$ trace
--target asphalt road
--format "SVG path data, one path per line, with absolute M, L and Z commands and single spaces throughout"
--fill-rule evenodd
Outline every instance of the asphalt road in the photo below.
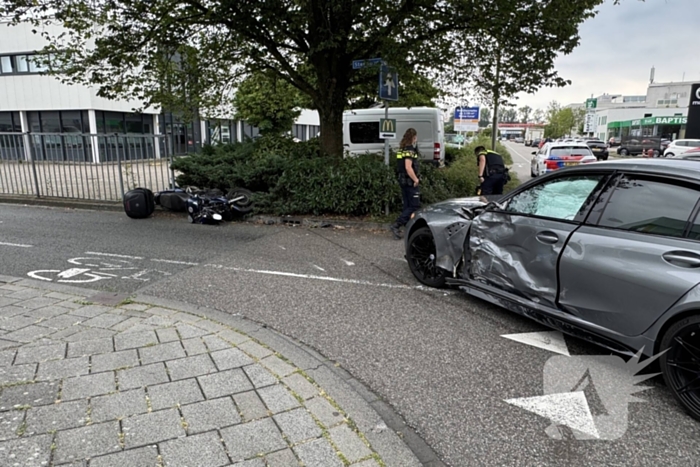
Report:
M 510 142 L 502 142 L 511 154 L 513 161 L 513 166 L 512 170 L 517 174 L 520 181 L 524 183 L 532 178 L 530 171 L 532 157 L 533 157 L 531 153 L 537 149 L 535 148 L 531 148 L 524 145 L 525 144 Z
M 121 213 L 81 211 L 0 205 L 0 274 L 29 277 L 115 291 L 138 291 L 245 315 L 304 342 L 334 360 L 384 398 L 413 426 L 450 466 L 552 465 L 659 465 L 692 466 L 700 460 L 700 425 L 682 412 L 658 377 L 642 384 L 651 388 L 636 395 L 645 402 L 631 402 L 621 421 L 626 428 L 618 440 L 551 439 L 546 432 L 549 420 L 505 401 L 544 395 L 544 365 L 557 353 L 501 337 L 510 334 L 545 331 L 541 326 L 453 290 L 439 291 L 419 287 L 403 259 L 402 242 L 393 241 L 389 233 L 255 225 L 235 223 L 214 227 L 188 224 L 183 218 L 157 218 L 134 222 Z M 565 338 L 571 356 L 603 354 L 607 352 L 572 338 Z M 620 385 L 620 380 L 597 381 L 597 387 Z M 605 417 L 605 403 L 594 415 Z

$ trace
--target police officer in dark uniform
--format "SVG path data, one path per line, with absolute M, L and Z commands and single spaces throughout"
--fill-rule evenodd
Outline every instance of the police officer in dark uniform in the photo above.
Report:
M 417 133 L 415 129 L 409 128 L 405 133 L 400 143 L 400 148 L 397 154 L 397 171 L 398 181 L 402 191 L 403 207 L 402 212 L 395 222 L 390 228 L 396 240 L 401 238 L 400 228 L 409 222 L 411 214 L 420 208 L 419 177 L 419 164 L 420 154 L 417 148 Z
M 499 195 L 503 194 L 503 189 L 508 179 L 508 171 L 506 167 L 502 156 L 494 151 L 486 150 L 484 146 L 480 146 L 475 149 L 475 153 L 477 160 L 480 188 L 480 195 Z

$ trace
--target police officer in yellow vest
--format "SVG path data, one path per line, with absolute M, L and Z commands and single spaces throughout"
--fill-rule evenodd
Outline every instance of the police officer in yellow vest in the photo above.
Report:
M 397 171 L 398 181 L 402 191 L 403 207 L 402 212 L 395 222 L 390 228 L 394 236 L 397 240 L 401 238 L 400 228 L 406 224 L 410 219 L 411 214 L 420 208 L 419 177 L 419 162 L 420 156 L 417 146 L 417 133 L 415 129 L 409 128 L 405 133 L 400 143 L 400 147 L 397 157 Z
M 498 195 L 503 194 L 504 185 L 508 182 L 508 171 L 506 167 L 502 156 L 494 151 L 487 150 L 482 145 L 474 149 L 477 157 L 478 171 L 480 186 L 480 195 Z

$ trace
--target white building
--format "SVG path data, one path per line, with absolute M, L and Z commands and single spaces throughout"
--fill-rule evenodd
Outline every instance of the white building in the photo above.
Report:
M 183 123 L 175 116 L 153 108 L 137 114 L 133 110 L 141 103 L 127 100 L 110 100 L 97 96 L 97 90 L 86 86 L 62 84 L 56 77 L 39 74 L 44 70 L 31 60 L 33 55 L 47 44 L 41 35 L 32 33 L 33 26 L 29 24 L 10 26 L 0 23 L 0 132 L 120 134 L 172 134 L 174 153 L 193 152 L 204 143 L 242 141 L 245 135 L 253 137 L 258 134 L 257 129 L 242 121 L 233 120 L 233 112 L 228 119 L 209 121 L 196 120 L 192 123 Z M 297 139 L 306 140 L 317 135 L 320 128 L 318 112 L 304 110 L 291 131 Z M 53 26 L 51 32 L 60 32 L 60 26 Z

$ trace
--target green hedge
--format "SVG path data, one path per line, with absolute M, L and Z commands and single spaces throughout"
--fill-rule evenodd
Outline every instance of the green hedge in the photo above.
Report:
M 179 186 L 191 185 L 226 190 L 231 187 L 245 187 L 254 192 L 255 212 L 279 215 L 307 214 L 316 215 L 381 216 L 388 201 L 392 213 L 401 210 L 401 192 L 396 180 L 395 165 L 385 166 L 383 155 L 365 155 L 349 158 L 321 156 L 317 140 L 295 143 L 290 138 L 263 138 L 247 142 L 205 147 L 200 154 L 176 159 L 172 168 L 182 173 L 176 180 Z M 449 165 L 438 169 L 428 163 L 421 164 L 421 201 L 424 206 L 450 198 L 474 196 L 477 185 L 477 169 L 472 146 L 457 150 L 449 148 L 452 157 Z

